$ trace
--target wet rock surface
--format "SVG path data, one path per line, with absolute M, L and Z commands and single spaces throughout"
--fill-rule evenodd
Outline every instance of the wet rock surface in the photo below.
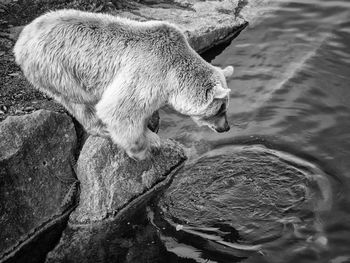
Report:
M 330 209 L 332 198 L 330 184 L 325 174 L 316 166 L 291 155 L 269 149 L 258 145 L 253 146 L 233 146 L 215 150 L 185 166 L 175 177 L 171 185 L 160 199 L 152 215 L 153 220 L 158 228 L 163 230 L 164 241 L 172 248 L 180 245 L 173 240 L 181 240 L 186 243 L 193 241 L 192 245 L 217 251 L 223 250 L 244 251 L 258 251 L 263 250 L 265 245 L 269 246 L 270 243 L 287 235 L 296 241 L 296 248 L 300 245 L 299 241 L 303 240 L 302 244 L 315 242 L 324 246 L 327 242 L 323 234 L 323 230 L 318 219 L 320 212 Z
M 81 185 L 81 189 L 80 202 L 78 207 L 71 216 L 71 221 L 79 223 L 89 223 L 102 220 L 113 216 L 135 198 L 149 190 L 159 182 L 165 179 L 171 171 L 185 160 L 184 152 L 178 143 L 169 140 L 163 141 L 159 150 L 153 153 L 149 160 L 140 161 L 136 161 L 128 157 L 124 151 L 120 149 L 109 140 L 98 137 L 91 136 L 87 140 L 80 154 L 77 164 L 77 175 Z
M 37 240 L 46 241 L 40 245 L 41 249 L 56 237 L 52 233 L 61 231 L 64 224 L 68 219 L 68 212 L 72 209 L 77 192 L 77 180 L 72 168 L 73 154 L 77 142 L 74 126 L 71 120 L 67 115 L 41 110 L 25 116 L 11 117 L 0 123 L 0 241 L 0 261 L 9 262 L 21 262 L 29 250 L 36 250 L 24 262 L 34 262 L 43 256 L 37 246 Z
M 82 150 L 77 167 L 77 172 L 81 187 L 80 203 L 77 209 L 71 214 L 68 226 L 64 231 L 61 240 L 54 250 L 48 254 L 47 262 L 124 262 L 120 259 L 126 257 L 126 252 L 134 246 L 139 238 L 125 236 L 125 228 L 131 227 L 126 222 L 132 218 L 145 207 L 150 198 L 156 195 L 168 185 L 175 172 L 181 167 L 185 159 L 184 152 L 177 142 L 168 140 L 162 142 L 159 152 L 155 153 L 150 161 L 136 161 L 131 159 L 108 140 L 97 137 L 89 137 Z M 141 236 L 147 235 L 141 232 Z
M 97 262 L 120 263 L 141 263 L 145 262 L 160 263 L 164 263 L 166 258 L 168 262 L 195 262 L 193 261 L 180 261 L 175 254 L 168 252 L 161 241 L 158 236 L 157 229 L 150 225 L 146 217 L 145 218 L 142 209 L 132 215 L 131 221 L 125 220 L 103 225 L 95 225 L 87 227 L 73 228 L 70 225 L 64 232 L 63 238 L 60 242 L 59 246 L 49 253 L 46 259 L 46 263 L 63 262 L 80 262 L 93 263 Z

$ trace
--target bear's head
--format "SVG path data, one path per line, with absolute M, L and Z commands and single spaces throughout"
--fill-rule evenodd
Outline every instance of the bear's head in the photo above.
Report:
M 207 126 L 218 133 L 229 131 L 230 127 L 227 121 L 226 111 L 228 106 L 230 89 L 227 87 L 226 78 L 232 76 L 234 69 L 231 65 L 223 69 L 211 65 L 203 69 L 192 70 L 191 77 L 181 82 L 177 90 L 170 98 L 169 102 L 177 111 L 185 115 L 191 116 L 194 121 L 200 126 Z

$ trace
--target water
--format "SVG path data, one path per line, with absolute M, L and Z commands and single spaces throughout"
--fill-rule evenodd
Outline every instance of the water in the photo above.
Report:
M 191 160 L 224 145 L 231 145 L 242 142 L 249 144 L 259 143 L 300 156 L 320 166 L 332 180 L 338 182 L 333 190 L 334 198 L 332 206 L 328 212 L 323 214 L 321 219 L 327 240 L 327 251 L 320 257 L 309 257 L 305 255 L 296 258 L 292 256 L 289 260 L 296 262 L 330 262 L 335 263 L 350 262 L 350 122 L 350 1 L 329 1 L 317 0 L 313 1 L 284 1 L 281 7 L 267 14 L 267 18 L 256 20 L 243 32 L 219 55 L 210 62 L 221 67 L 235 65 L 235 76 L 229 80 L 228 84 L 232 91 L 228 113 L 231 130 L 224 134 L 216 134 L 205 128 L 199 128 L 189 119 L 185 119 L 169 109 L 165 109 L 161 114 L 160 136 L 175 138 L 184 144 Z M 261 258 L 256 261 L 250 259 L 246 262 L 262 262 Z M 274 248 L 278 249 L 278 243 Z
M 287 153 L 269 149 L 261 145 L 229 145 L 209 152 L 191 163 L 187 164 L 185 168 L 176 175 L 171 185 L 155 206 L 150 209 L 149 216 L 154 225 L 160 229 L 160 236 L 169 250 L 181 257 L 189 257 L 199 262 L 206 260 L 213 262 L 237 262 L 243 259 L 250 262 L 293 262 L 292 258 L 297 257 L 299 263 L 303 253 L 318 259 L 328 250 L 328 241 L 321 218 L 329 212 L 332 205 L 332 184 L 325 173 L 316 166 L 302 159 Z M 201 255 L 194 257 L 196 251 Z

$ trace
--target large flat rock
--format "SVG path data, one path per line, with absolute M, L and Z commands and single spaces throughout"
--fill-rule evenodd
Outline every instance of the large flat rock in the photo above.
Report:
M 153 153 L 149 160 L 140 161 L 136 161 L 128 157 L 125 152 L 112 143 L 110 140 L 99 137 L 94 137 L 90 136 L 86 142 L 80 154 L 77 165 L 77 175 L 81 185 L 81 190 L 79 206 L 71 215 L 71 221 L 79 224 L 100 221 L 114 216 L 123 208 L 136 198 L 151 189 L 159 182 L 167 178 L 168 174 L 185 160 L 184 152 L 178 143 L 169 140 L 163 141 L 161 146 L 157 153 Z
M 223 41 L 227 40 L 243 27 L 248 22 L 239 14 L 244 6 L 243 1 L 234 1 L 230 0 L 218 1 L 202 1 L 198 0 L 176 1 L 171 1 L 157 0 L 155 1 L 142 1 L 129 5 L 128 9 L 122 11 L 116 10 L 113 14 L 138 20 L 164 20 L 175 24 L 180 27 L 187 36 L 191 46 L 200 53 L 210 48 Z
M 131 159 L 121 150 L 114 145 L 109 140 L 97 137 L 89 137 L 82 150 L 77 164 L 77 173 L 81 186 L 80 202 L 76 210 L 71 214 L 68 225 L 55 249 L 48 254 L 46 262 L 125 262 L 120 259 L 125 256 L 125 250 L 131 249 L 131 241 L 124 236 L 125 223 L 142 210 L 151 198 L 162 191 L 170 182 L 177 170 L 181 168 L 185 158 L 184 152 L 178 143 L 170 140 L 162 141 L 159 151 L 153 154 L 151 160 L 137 161 Z M 124 244 L 129 244 L 127 249 Z
M 77 140 L 73 123 L 67 115 L 41 110 L 25 116 L 15 117 L 9 117 L 4 121 L 0 123 L 0 241 L 0 262 L 12 259 L 16 262 L 22 262 L 17 256 L 29 247 L 38 252 L 38 247 L 33 246 L 36 240 L 44 234 L 50 236 L 49 232 L 56 231 L 55 224 L 61 229 L 63 220 L 68 221 L 67 211 L 72 208 L 77 179 L 72 168 L 73 155 Z M 53 239 L 44 239 L 47 244 Z M 39 260 L 31 254 L 33 261 Z M 41 253 L 34 253 L 39 257 Z M 26 262 L 31 262 L 28 258 Z

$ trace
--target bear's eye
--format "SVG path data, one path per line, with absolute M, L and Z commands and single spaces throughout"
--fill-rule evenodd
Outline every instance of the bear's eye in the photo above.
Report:
M 206 88 L 206 99 L 207 101 L 210 97 L 210 93 L 211 95 L 212 88 L 208 88 L 207 90 Z

